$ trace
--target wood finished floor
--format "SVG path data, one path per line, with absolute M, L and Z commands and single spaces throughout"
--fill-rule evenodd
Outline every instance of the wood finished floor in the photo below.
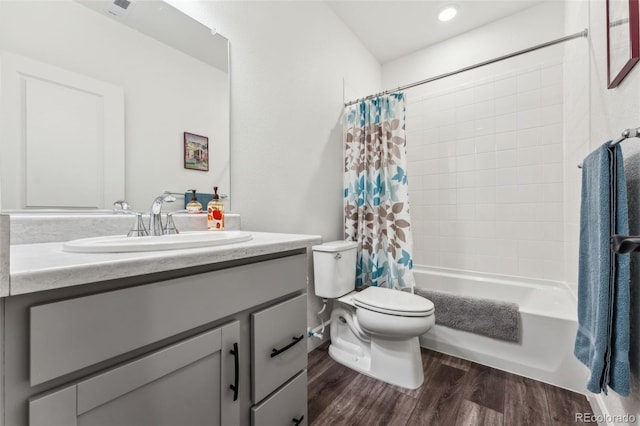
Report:
M 462 425 L 466 426 L 487 425 L 521 426 L 576 425 L 575 413 L 592 413 L 586 396 L 475 363 L 435 352 L 422 348 L 422 355 L 425 380 L 423 385 L 415 390 L 409 390 L 388 384 L 358 373 L 332 360 L 328 353 L 328 343 L 309 353 L 308 378 L 308 414 L 309 424 L 318 426 L 359 425 L 365 426 L 378 425 L 430 425 Z

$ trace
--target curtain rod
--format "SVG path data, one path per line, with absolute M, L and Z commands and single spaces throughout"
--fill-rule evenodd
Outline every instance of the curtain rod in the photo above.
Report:
M 407 89 L 434 81 L 478 68 L 487 65 L 508 59 L 527 53 L 577 38 L 588 37 L 588 28 L 582 31 L 528 48 L 521 50 L 495 58 L 439 75 L 393 89 L 388 90 L 351 101 L 344 104 L 345 107 L 359 102 L 365 100 L 371 99 L 379 96 L 401 91 Z

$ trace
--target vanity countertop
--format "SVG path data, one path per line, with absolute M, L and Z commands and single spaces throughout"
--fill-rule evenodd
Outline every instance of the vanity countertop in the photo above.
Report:
M 309 235 L 252 232 L 252 240 L 244 242 L 212 247 L 148 252 L 118 253 L 71 253 L 62 251 L 62 242 L 14 245 L 10 246 L 10 292 L 11 296 L 134 276 L 237 260 L 304 248 L 321 242 L 321 236 Z

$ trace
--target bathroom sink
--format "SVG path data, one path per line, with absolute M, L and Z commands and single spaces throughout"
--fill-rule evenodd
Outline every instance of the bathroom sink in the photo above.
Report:
M 107 253 L 153 251 L 205 247 L 222 245 L 252 240 L 251 233 L 240 231 L 194 231 L 169 235 L 137 237 L 129 237 L 121 235 L 87 238 L 74 240 L 64 243 L 63 250 L 68 252 L 91 253 Z

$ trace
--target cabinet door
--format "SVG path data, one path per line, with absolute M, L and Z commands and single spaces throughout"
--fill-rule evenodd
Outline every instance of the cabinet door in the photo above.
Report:
M 237 344 L 240 334 L 239 322 L 237 321 L 186 340 L 44 396 L 33 398 L 29 403 L 30 426 L 104 426 L 109 425 L 136 426 L 213 425 L 233 425 L 239 423 L 240 405 L 233 387 L 237 387 Z

